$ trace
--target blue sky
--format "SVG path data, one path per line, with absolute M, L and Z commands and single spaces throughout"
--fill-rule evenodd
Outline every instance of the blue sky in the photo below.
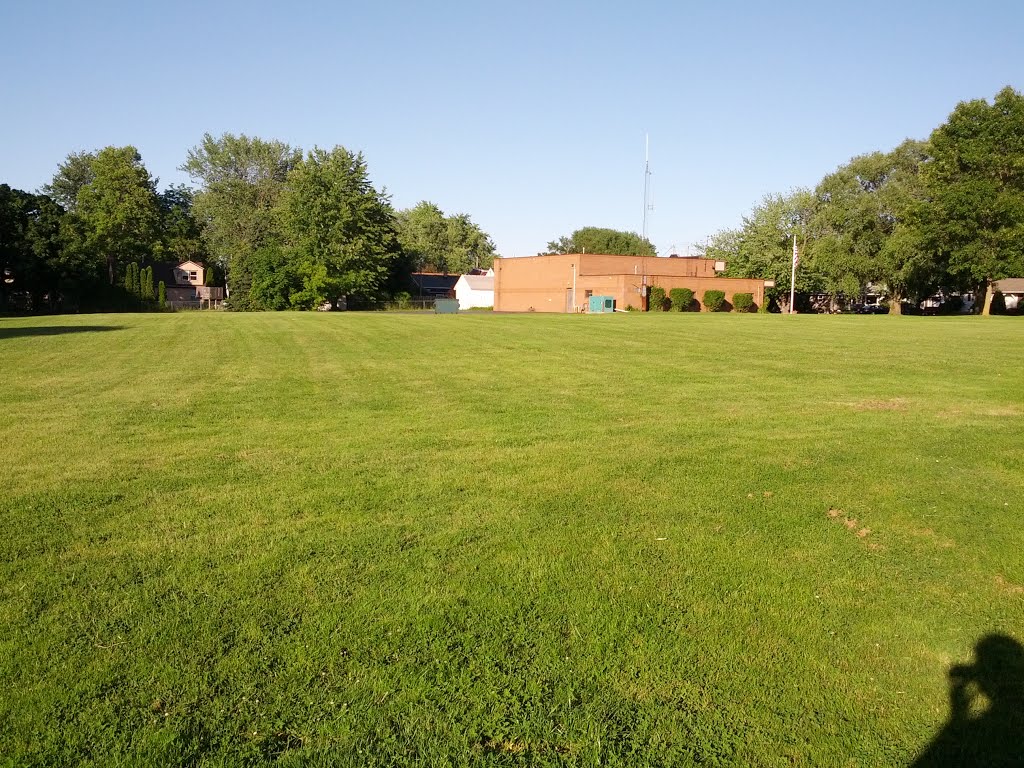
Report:
M 991 98 L 1003 85 L 1024 89 L 1024 4 L 1017 0 L 962 2 L 631 2 L 316 2 L 264 3 L 8 2 L 0 6 L 0 105 L 0 181 L 29 190 L 43 185 L 68 152 L 134 143 L 161 185 L 188 180 L 177 168 L 204 133 L 247 133 L 307 148 L 339 144 L 365 153 L 375 183 L 386 187 L 400 209 L 427 198 L 449 212 L 465 212 L 492 235 L 502 255 L 529 255 L 543 249 L 547 241 L 587 224 L 639 231 L 642 223 L 644 136 L 650 134 L 654 208 L 649 220 L 649 236 L 663 256 L 733 225 L 765 194 L 810 185 L 856 154 L 893 147 L 906 137 L 925 138 L 962 99 Z

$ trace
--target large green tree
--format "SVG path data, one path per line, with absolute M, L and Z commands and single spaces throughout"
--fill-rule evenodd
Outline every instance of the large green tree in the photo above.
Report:
M 206 244 L 202 236 L 202 227 L 193 214 L 194 191 L 185 185 L 172 185 L 157 196 L 157 202 L 159 214 L 159 235 L 154 255 L 158 259 L 180 261 L 192 260 L 199 262 L 205 261 L 207 256 Z
M 952 275 L 976 290 L 978 296 L 985 295 L 984 312 L 988 314 L 992 299 L 991 282 L 1002 278 L 1024 276 L 1024 95 L 1007 86 L 992 101 L 974 100 L 960 103 L 945 123 L 933 132 L 930 139 L 931 159 L 922 170 L 929 201 L 926 213 L 928 232 L 935 250 L 942 254 Z
M 884 284 L 889 297 L 891 314 L 899 314 L 902 300 L 910 296 L 919 298 L 932 292 L 939 278 L 938 270 L 922 236 L 918 213 L 924 197 L 918 171 L 928 156 L 925 143 L 908 140 L 889 153 L 877 152 L 855 158 L 822 181 L 815 191 L 814 208 L 810 223 L 809 263 L 821 276 L 826 290 L 834 295 L 859 296 L 870 282 Z
M 284 237 L 277 209 L 290 172 L 302 160 L 302 151 L 282 142 L 265 140 L 244 135 L 225 134 L 218 138 L 206 133 L 201 143 L 189 151 L 186 161 L 181 168 L 202 186 L 195 196 L 193 212 L 203 229 L 203 234 L 210 256 L 226 272 L 231 306 L 236 309 L 250 308 L 253 263 L 256 253 L 266 248 L 281 247 Z
M 92 165 L 97 153 L 89 151 L 83 151 L 69 154 L 64 161 L 58 165 L 58 169 L 50 183 L 44 186 L 40 191 L 45 195 L 51 198 L 69 212 L 73 212 L 77 209 L 79 191 L 93 181 L 95 175 Z
M 400 243 L 416 269 L 456 273 L 464 273 L 474 268 L 490 268 L 495 257 L 495 247 L 489 236 L 476 225 L 466 213 L 446 216 L 438 206 L 428 201 L 422 201 L 414 207 L 396 213 L 396 224 Z
M 596 227 L 585 227 L 574 231 L 571 235 L 562 237 L 547 244 L 548 252 L 562 254 L 574 253 L 586 253 L 640 256 L 656 256 L 656 249 L 650 241 L 635 233 Z
M 129 262 L 140 261 L 150 255 L 156 238 L 159 219 L 154 181 L 145 167 L 135 146 L 108 147 L 99 151 L 91 163 L 94 178 L 79 189 L 75 214 L 82 222 L 86 249 L 106 263 L 109 282 L 114 285 L 118 270 Z
M 0 280 L 0 307 L 8 305 L 11 293 L 23 297 L 20 308 L 32 311 L 54 311 L 62 307 L 69 308 L 77 307 L 85 290 L 95 290 L 98 276 L 94 261 L 79 249 L 70 247 L 67 226 L 72 217 L 65 215 L 63 208 L 46 195 L 37 195 L 0 184 L 0 273 L 6 273 L 7 280 Z
M 396 232 L 393 211 L 386 196 L 372 187 L 364 156 L 339 146 L 329 151 L 315 147 L 289 174 L 287 186 L 280 200 L 281 219 L 286 239 L 284 268 L 298 287 L 290 293 L 289 304 L 295 308 L 312 309 L 327 303 L 336 304 L 341 297 L 376 298 L 380 296 L 401 250 Z
M 29 193 L 12 188 L 6 184 L 0 184 L 0 309 L 4 309 L 8 306 L 11 294 L 22 289 L 25 285 L 33 280 L 32 272 L 34 267 L 27 236 L 29 213 L 34 204 L 33 196 Z
M 808 190 L 798 189 L 787 195 L 768 195 L 744 219 L 739 230 L 725 230 L 716 234 L 702 250 L 703 257 L 725 260 L 727 269 L 726 276 L 775 280 L 775 287 L 766 289 L 766 296 L 776 301 L 783 310 L 788 309 L 791 275 L 793 235 L 796 236 L 802 252 L 806 254 L 807 236 L 814 203 L 813 195 Z M 821 278 L 804 258 L 797 272 L 796 289 L 801 292 L 818 292 L 821 288 Z

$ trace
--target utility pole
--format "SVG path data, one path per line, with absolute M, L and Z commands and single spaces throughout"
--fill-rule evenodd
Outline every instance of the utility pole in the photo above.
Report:
M 791 284 L 790 299 L 789 314 L 795 314 L 795 276 L 799 258 L 796 234 L 794 232 L 793 239 L 792 264 L 791 277 Z

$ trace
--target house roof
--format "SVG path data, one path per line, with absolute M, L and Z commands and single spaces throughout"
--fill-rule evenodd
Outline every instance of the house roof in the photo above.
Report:
M 477 275 L 467 274 L 461 276 L 460 281 L 464 281 L 467 286 L 472 290 L 481 291 L 494 291 L 494 277 L 486 275 Z
M 413 282 L 421 292 L 438 291 L 448 291 L 452 289 L 460 276 L 456 274 L 449 274 L 417 272 L 419 273 L 412 273 L 411 277 Z
M 191 287 L 191 283 L 179 283 L 174 270 L 188 263 L 196 264 L 196 262 L 155 262 L 149 265 L 153 268 L 153 279 L 155 288 L 162 280 L 165 284 L 165 287 L 169 288 L 174 286 Z
M 1007 278 L 993 283 L 995 289 L 1003 293 L 1024 293 L 1024 278 Z
M 174 270 L 177 265 L 176 263 L 158 262 L 151 265 L 153 270 L 154 287 L 158 286 L 162 280 L 166 287 L 176 286 L 178 282 L 175 276 Z

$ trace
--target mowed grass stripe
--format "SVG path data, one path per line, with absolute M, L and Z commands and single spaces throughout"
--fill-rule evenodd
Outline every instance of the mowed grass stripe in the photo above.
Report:
M 0 429 L 3 459 L 0 615 L 6 627 L 0 665 L 9 693 L 0 700 L 0 752 L 17 764 L 324 764 L 897 765 L 909 762 L 947 716 L 946 673 L 987 632 L 1019 634 L 1024 626 L 1024 536 L 1018 523 L 1024 491 L 1024 351 L 1016 319 L 671 315 L 555 316 L 182 313 L 0 320 L 0 354 L 7 407 Z M 33 335 L 54 326 L 103 330 Z

